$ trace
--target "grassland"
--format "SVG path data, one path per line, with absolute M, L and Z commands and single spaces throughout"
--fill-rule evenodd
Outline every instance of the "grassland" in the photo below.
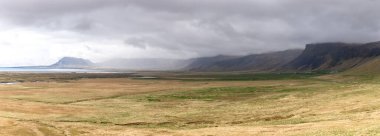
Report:
M 6 73 L 0 74 L 0 82 L 16 82 L 16 84 L 0 84 L 0 135 L 56 136 L 97 135 L 221 135 L 332 135 L 380 135 L 380 79 L 375 76 L 354 76 L 338 74 L 333 75 L 318 73 L 294 74 L 285 73 L 273 74 L 256 74 L 234 73 L 229 74 L 177 73 L 146 73 L 136 74 L 44 74 Z M 151 75 L 157 78 L 138 78 Z

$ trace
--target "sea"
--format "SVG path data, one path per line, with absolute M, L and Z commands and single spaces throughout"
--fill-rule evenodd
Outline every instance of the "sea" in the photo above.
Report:
M 110 71 L 103 70 L 89 69 L 65 69 L 47 68 L 31 68 L 13 67 L 0 67 L 0 72 L 23 72 L 40 73 L 113 73 Z

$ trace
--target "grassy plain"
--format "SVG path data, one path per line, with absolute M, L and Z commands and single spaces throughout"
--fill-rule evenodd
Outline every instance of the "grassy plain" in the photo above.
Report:
M 380 79 L 375 76 L 354 76 L 338 74 L 329 75 L 317 73 L 299 74 L 256 74 L 234 73 L 230 74 L 200 73 L 151 73 L 147 72 L 138 74 L 56 74 L 6 73 L 0 74 L 1 83 L 12 82 L 17 84 L 0 84 L 0 135 L 41 136 L 114 135 L 206 135 L 305 135 L 380 135 Z M 157 78 L 138 78 L 142 76 L 153 76 Z

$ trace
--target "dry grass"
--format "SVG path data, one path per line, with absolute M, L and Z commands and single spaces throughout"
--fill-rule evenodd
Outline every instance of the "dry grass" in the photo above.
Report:
M 18 80 L 26 76 L 28 80 L 14 85 L 0 85 L 0 135 L 22 135 L 51 136 L 99 135 L 322 135 L 377 135 L 380 131 L 380 87 L 379 80 L 373 79 L 369 81 L 358 78 L 348 78 L 335 75 L 303 79 L 252 81 L 209 81 L 149 80 L 136 80 L 129 77 L 97 76 L 84 78 L 73 75 L 34 75 L 38 82 L 34 81 L 29 74 L 3 74 L 1 79 L 7 81 Z M 56 78 L 48 78 L 52 76 Z

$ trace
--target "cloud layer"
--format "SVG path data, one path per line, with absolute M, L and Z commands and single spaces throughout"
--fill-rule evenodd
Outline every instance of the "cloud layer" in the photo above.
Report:
M 293 48 L 303 48 L 305 43 L 334 41 L 353 42 L 366 42 L 380 40 L 380 15 L 379 0 L 283 0 L 26 0 L 0 0 L 0 48 L 0 65 L 25 65 L 48 64 L 63 56 L 71 56 L 88 58 L 98 61 L 114 58 L 131 58 L 144 57 L 155 58 L 159 57 L 170 58 L 185 58 L 201 56 L 209 56 L 219 54 L 245 54 L 263 52 Z

